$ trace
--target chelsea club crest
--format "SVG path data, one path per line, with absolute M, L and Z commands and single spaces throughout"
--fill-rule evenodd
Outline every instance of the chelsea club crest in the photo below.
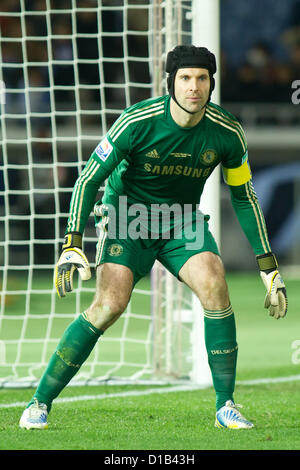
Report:
M 203 153 L 200 156 L 200 162 L 205 165 L 208 166 L 210 166 L 215 163 L 218 158 L 217 152 L 215 150 L 211 149 L 210 149 L 208 150 L 207 150 Z
M 113 244 L 108 247 L 108 252 L 110 256 L 120 256 L 123 252 L 123 247 L 119 244 Z

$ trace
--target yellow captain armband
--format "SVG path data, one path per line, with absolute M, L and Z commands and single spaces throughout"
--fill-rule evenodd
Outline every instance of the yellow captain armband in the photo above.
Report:
M 244 184 L 248 182 L 251 178 L 251 172 L 248 163 L 247 159 L 242 165 L 236 168 L 227 168 L 223 166 L 222 168 L 224 179 L 227 184 L 231 186 L 239 186 Z

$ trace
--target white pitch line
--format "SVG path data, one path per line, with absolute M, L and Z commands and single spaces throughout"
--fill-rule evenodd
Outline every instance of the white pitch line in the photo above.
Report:
M 178 385 L 180 386 L 158 388 L 141 390 L 135 390 L 123 392 L 101 394 L 95 395 L 86 395 L 71 397 L 67 397 L 55 399 L 55 403 L 64 403 L 81 401 L 109 399 L 110 398 L 119 397 L 138 396 L 154 394 L 187 391 L 195 390 L 207 388 L 199 385 Z M 0 404 L 0 408 L 22 407 L 26 406 L 29 402 L 17 402 L 9 404 Z
M 246 385 L 267 384 L 276 383 L 287 382 L 296 381 L 300 380 L 300 374 L 297 375 L 284 377 L 267 378 L 248 380 L 240 381 L 236 381 L 237 386 L 238 385 Z
M 66 403 L 82 401 L 100 400 L 118 397 L 141 396 L 146 395 L 167 393 L 197 390 L 207 388 L 207 386 L 195 385 L 179 385 L 171 387 L 153 388 L 138 391 L 136 390 L 121 392 L 92 395 L 86 395 L 71 397 L 58 398 L 54 401 L 56 404 L 61 403 Z M 298 375 L 283 377 L 269 378 L 255 379 L 251 380 L 237 381 L 237 385 L 255 385 L 276 383 L 296 381 L 300 380 L 300 374 Z M 0 408 L 6 408 L 25 407 L 28 402 L 14 402 L 16 403 L 0 404 Z

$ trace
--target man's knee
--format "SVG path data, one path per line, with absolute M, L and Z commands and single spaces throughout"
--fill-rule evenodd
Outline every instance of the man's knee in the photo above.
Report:
M 119 300 L 115 299 L 108 302 L 98 301 L 94 301 L 89 308 L 85 312 L 88 319 L 95 327 L 104 331 L 116 321 L 125 310 L 128 304 Z
M 96 295 L 92 303 L 86 311 L 87 318 L 97 328 L 104 330 L 114 323 L 126 309 L 130 298 L 133 287 L 133 274 L 126 266 L 109 263 L 106 263 L 97 267 Z
M 122 299 L 110 299 L 107 301 L 101 299 L 97 300 L 94 300 L 89 309 L 89 310 L 93 311 L 96 316 L 100 316 L 107 315 L 114 317 L 115 316 L 120 316 L 125 310 L 127 306 L 127 301 L 122 301 Z
M 223 262 L 219 256 L 210 252 L 205 252 L 194 256 L 187 262 L 184 268 L 181 272 L 183 281 L 194 291 L 200 300 L 204 308 L 212 309 L 216 308 L 220 308 L 228 306 L 229 298 L 227 284 L 225 278 L 225 272 Z

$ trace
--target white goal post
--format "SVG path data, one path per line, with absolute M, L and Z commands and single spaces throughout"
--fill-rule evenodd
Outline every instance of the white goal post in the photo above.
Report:
M 42 0 L 35 2 L 20 0 L 20 8 L 11 9 L 9 0 L 0 6 L 0 139 L 0 387 L 35 386 L 66 326 L 87 306 L 93 296 L 95 279 L 83 283 L 76 279 L 73 293 L 63 300 L 58 299 L 52 280 L 54 267 L 60 252 L 73 185 L 91 152 L 123 110 L 138 101 L 165 92 L 164 65 L 167 51 L 178 43 L 205 45 L 205 39 L 196 35 L 199 28 L 199 7 L 206 11 L 217 38 L 218 0 Z M 88 359 L 71 383 L 75 384 L 169 382 L 193 382 L 207 387 L 211 382 L 206 359 L 201 318 L 201 307 L 189 291 L 156 263 L 150 278 L 146 278 L 137 285 L 127 310 L 101 339 Z M 96 235 L 92 215 L 85 230 L 84 249 L 94 269 Z M 218 221 L 218 207 L 212 208 L 214 220 Z M 207 4 L 216 4 L 212 13 Z M 218 176 L 212 185 L 218 187 Z

